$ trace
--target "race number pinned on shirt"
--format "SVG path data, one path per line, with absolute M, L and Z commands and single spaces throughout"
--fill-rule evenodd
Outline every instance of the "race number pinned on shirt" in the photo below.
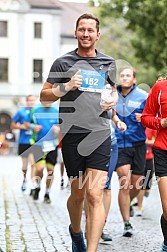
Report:
M 95 92 L 101 93 L 104 87 L 105 81 L 105 72 L 86 70 L 81 70 L 82 80 L 82 84 L 80 88 L 78 89 L 82 91 Z
M 30 129 L 31 130 L 26 130 L 25 133 L 25 135 L 32 135 L 33 131 Z
M 42 144 L 42 151 L 45 152 L 49 152 L 55 150 L 56 147 L 55 142 L 54 140 L 49 140 L 51 141 L 43 141 Z

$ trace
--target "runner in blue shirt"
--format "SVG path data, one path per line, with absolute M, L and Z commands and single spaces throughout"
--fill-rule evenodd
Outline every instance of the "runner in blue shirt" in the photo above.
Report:
M 136 74 L 135 70 L 131 67 L 124 66 L 119 71 L 119 78 L 120 84 L 117 88 L 119 97 L 118 102 L 116 106 L 116 111 L 118 116 L 122 121 L 126 123 L 128 129 L 124 132 L 121 132 L 116 129 L 116 134 L 118 146 L 118 160 L 116 165 L 116 169 L 118 176 L 120 184 L 119 196 L 118 197 L 120 210 L 124 222 L 124 226 L 123 237 L 129 237 L 133 235 L 133 228 L 130 222 L 130 217 L 132 217 L 132 212 L 130 207 L 130 203 L 134 197 L 136 197 L 139 192 L 141 188 L 142 180 L 142 176 L 144 175 L 145 167 L 146 144 L 145 143 L 146 137 L 145 132 L 145 128 L 141 125 L 140 120 L 142 111 L 143 111 L 148 94 L 143 90 L 139 88 L 136 84 Z
M 31 151 L 30 147 L 31 147 L 30 143 L 30 139 L 32 134 L 32 128 L 31 126 L 28 130 L 25 124 L 26 121 L 30 122 L 30 112 L 31 108 L 35 105 L 36 101 L 36 98 L 32 95 L 28 95 L 26 98 L 26 106 L 24 107 L 19 108 L 15 115 L 13 116 L 11 126 L 12 129 L 16 129 L 20 130 L 19 134 L 18 143 L 18 156 L 19 154 L 22 160 L 23 184 L 22 182 L 21 190 L 24 191 L 26 190 L 26 176 L 28 164 L 30 162 L 32 168 L 33 163 L 32 154 L 31 156 Z M 33 176 L 33 167 L 31 170 L 31 179 Z
M 31 109 L 31 119 L 34 124 L 40 126 L 39 132 L 33 132 L 30 142 L 33 146 L 32 147 L 34 156 L 35 164 L 35 175 L 34 188 L 32 191 L 33 200 L 37 200 L 39 197 L 40 187 L 41 181 L 43 177 L 43 171 L 46 166 L 47 170 L 47 174 L 48 172 L 46 183 L 46 191 L 44 197 L 44 203 L 51 203 L 50 197 L 49 195 L 51 186 L 53 181 L 53 177 L 54 167 L 56 163 L 57 157 L 57 147 L 58 143 L 59 125 L 58 127 L 59 120 L 59 116 L 58 118 L 59 111 L 57 107 L 51 106 L 44 106 L 40 105 L 35 107 Z

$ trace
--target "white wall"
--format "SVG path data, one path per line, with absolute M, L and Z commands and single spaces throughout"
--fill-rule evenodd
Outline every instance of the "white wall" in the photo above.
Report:
M 77 40 L 70 38 L 61 38 L 61 24 L 62 20 L 61 17 L 62 11 L 60 10 L 43 9 L 41 14 L 41 10 L 33 9 L 28 10 L 28 5 L 24 6 L 22 3 L 19 10 L 10 10 L 0 11 L 0 20 L 8 22 L 8 37 L 4 38 L 0 37 L 0 58 L 9 58 L 9 79 L 8 83 L 4 83 L 0 82 L 0 112 L 3 110 L 7 111 L 8 110 L 10 114 L 15 112 L 17 108 L 14 101 L 18 99 L 22 99 L 29 94 L 33 94 L 38 97 L 43 84 L 47 77 L 52 64 L 55 59 L 69 51 L 74 50 L 77 46 Z M 34 84 L 33 81 L 33 59 L 43 59 L 43 82 Z M 42 22 L 42 39 L 34 39 L 34 22 Z
M 47 75 L 49 71 L 51 65 L 55 58 L 59 57 L 61 53 L 60 46 L 60 17 L 57 15 L 52 15 L 48 13 L 44 14 L 28 13 L 12 13 L 2 12 L 0 16 L 0 20 L 6 20 L 8 23 L 8 38 L 0 38 L 0 57 L 9 58 L 9 83 L 0 83 L 1 88 L 0 95 L 26 95 L 32 93 L 38 95 L 43 83 L 41 84 L 33 84 L 33 59 L 43 59 L 43 80 L 45 81 Z M 34 30 L 34 22 L 42 22 L 42 39 L 34 39 L 33 28 Z
M 72 38 L 62 38 L 61 43 L 61 55 L 65 55 L 64 54 L 73 50 L 76 48 L 77 48 L 77 40 Z

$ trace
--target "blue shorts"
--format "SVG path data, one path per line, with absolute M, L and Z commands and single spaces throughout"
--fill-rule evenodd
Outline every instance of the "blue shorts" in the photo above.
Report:
M 111 146 L 110 159 L 110 164 L 107 177 L 107 181 L 105 187 L 105 189 L 110 189 L 111 191 L 111 180 L 113 172 L 115 169 L 117 163 L 118 155 L 118 148 L 117 143 Z

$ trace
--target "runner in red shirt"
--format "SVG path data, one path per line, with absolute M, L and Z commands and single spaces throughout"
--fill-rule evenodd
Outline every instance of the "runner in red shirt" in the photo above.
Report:
M 162 251 L 167 251 L 167 192 L 167 136 L 167 76 L 162 80 L 158 80 L 154 85 L 151 90 L 149 95 L 141 118 L 141 123 L 145 126 L 157 130 L 157 136 L 155 140 L 153 150 L 154 156 L 155 174 L 157 177 L 158 184 L 161 200 L 162 205 L 163 213 L 161 217 L 161 227 L 164 238 L 164 242 L 162 246 Z
M 147 147 L 146 154 L 146 160 L 144 178 L 142 187 L 138 195 L 137 196 L 137 204 L 138 208 L 136 214 L 136 216 L 142 216 L 143 210 L 143 200 L 144 196 L 147 197 L 149 196 L 149 192 L 151 188 L 152 183 L 152 179 L 154 172 L 154 167 L 153 154 L 152 147 L 154 143 L 157 133 L 157 131 L 149 128 L 146 128 L 145 132 L 146 136 L 146 142 L 145 142 Z

